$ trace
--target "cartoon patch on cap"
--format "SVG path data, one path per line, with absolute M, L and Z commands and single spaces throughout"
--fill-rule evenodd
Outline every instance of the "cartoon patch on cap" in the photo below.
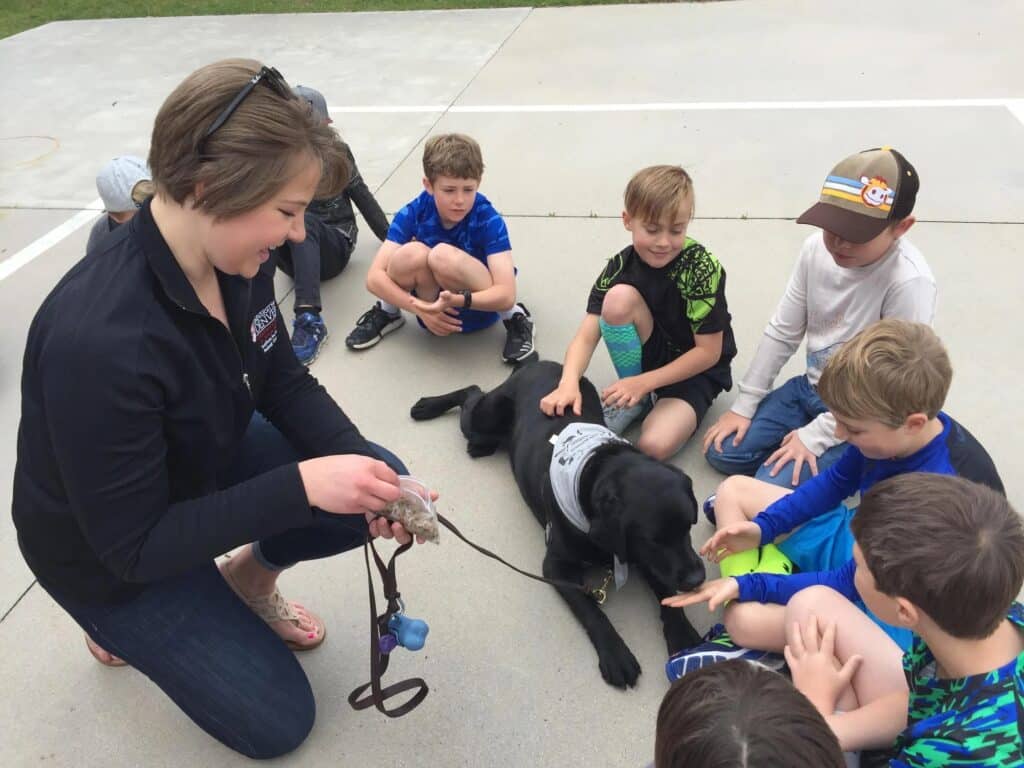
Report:
M 884 177 L 876 176 L 870 178 L 862 176 L 857 180 L 835 175 L 831 175 L 826 178 L 822 191 L 822 198 L 837 198 L 844 201 L 862 204 L 872 209 L 888 212 L 895 198 L 895 192 Z
M 886 210 L 890 207 L 894 199 L 894 191 L 890 188 L 886 179 L 882 177 L 877 176 L 870 178 L 862 175 L 861 182 L 864 186 L 861 192 L 861 198 L 865 204 L 871 207 L 880 207 L 884 206 Z

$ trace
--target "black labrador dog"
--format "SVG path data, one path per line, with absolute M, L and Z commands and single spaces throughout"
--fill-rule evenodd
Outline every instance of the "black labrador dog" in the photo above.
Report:
M 486 393 L 474 385 L 441 396 L 421 398 L 410 411 L 415 420 L 433 419 L 455 407 L 461 407 L 461 428 L 473 458 L 492 454 L 501 446 L 507 446 L 515 479 L 522 495 L 541 525 L 549 529 L 543 572 L 545 577 L 581 584 L 588 565 L 609 566 L 614 557 L 640 571 L 658 599 L 697 587 L 704 581 L 705 569 L 690 540 L 690 527 L 697 522 L 697 504 L 689 477 L 681 470 L 647 456 L 626 442 L 610 442 L 596 449 L 578 476 L 578 503 L 591 528 L 585 533 L 567 519 L 555 499 L 549 472 L 553 449 L 551 438 L 575 421 L 603 425 L 601 402 L 593 384 L 581 378 L 582 416 L 577 418 L 569 408 L 563 417 L 546 417 L 538 407 L 541 399 L 557 387 L 563 367 L 551 361 L 534 361 L 517 368 L 500 387 Z M 633 686 L 641 670 L 639 663 L 596 602 L 582 591 L 556 587 L 588 634 L 598 654 L 600 671 L 606 682 L 617 687 Z M 700 638 L 681 609 L 660 608 L 669 653 L 697 644 Z

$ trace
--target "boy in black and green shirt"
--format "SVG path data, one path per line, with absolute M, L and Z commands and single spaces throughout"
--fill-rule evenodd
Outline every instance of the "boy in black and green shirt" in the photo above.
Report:
M 560 386 L 541 400 L 540 407 L 547 415 L 563 415 L 567 407 L 579 414 L 581 407 L 580 380 L 599 341 L 603 338 L 619 379 L 602 391 L 606 425 L 619 435 L 635 420 L 646 414 L 637 447 L 655 458 L 666 459 L 678 451 L 695 430 L 717 394 L 732 387 L 730 364 L 736 350 L 725 293 L 726 272 L 718 261 L 703 245 L 686 235 L 693 213 L 692 179 L 681 167 L 664 165 L 644 168 L 631 179 L 625 193 L 624 227 L 632 234 L 632 244 L 610 259 L 591 291 L 585 318 L 567 350 Z

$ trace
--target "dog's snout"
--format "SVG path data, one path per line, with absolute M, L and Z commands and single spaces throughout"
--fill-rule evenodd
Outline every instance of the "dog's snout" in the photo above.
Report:
M 684 573 L 680 583 L 680 591 L 690 591 L 695 589 L 701 585 L 705 580 L 706 575 L 703 563 L 698 559 L 694 563 L 690 565 Z

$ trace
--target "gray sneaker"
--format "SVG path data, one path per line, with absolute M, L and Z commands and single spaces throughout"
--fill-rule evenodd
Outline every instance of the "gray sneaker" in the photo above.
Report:
M 646 416 L 653 406 L 649 395 L 634 406 L 627 408 L 606 405 L 602 407 L 604 420 L 607 427 L 617 435 L 622 435 L 632 423 Z

